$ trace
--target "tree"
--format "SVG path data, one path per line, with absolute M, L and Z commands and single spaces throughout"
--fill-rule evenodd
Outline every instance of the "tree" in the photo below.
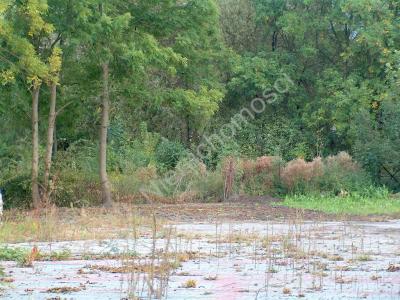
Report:
M 43 201 L 46 205 L 49 201 L 51 191 L 50 182 L 50 172 L 52 164 L 52 158 L 54 142 L 55 128 L 56 119 L 57 111 L 56 113 L 57 95 L 57 86 L 59 83 L 59 76 L 61 69 L 62 62 L 61 58 L 62 52 L 59 47 L 54 47 L 51 55 L 48 62 L 49 68 L 49 73 L 48 84 L 50 88 L 50 105 L 48 119 L 48 123 L 47 138 L 45 159 L 44 166 L 44 174 L 43 187 L 44 185 Z
M 23 3 L 14 3 L 14 1 L 3 1 L 0 6 L 0 12 L 2 16 L 0 19 L 1 24 L 0 35 L 6 48 L 11 60 L 16 61 L 15 63 L 11 61 L 11 72 L 22 73 L 30 87 L 32 102 L 32 162 L 31 171 L 32 199 L 34 207 L 38 208 L 40 206 L 39 177 L 39 117 L 38 110 L 40 89 L 43 81 L 47 79 L 49 75 L 48 67 L 41 57 L 40 51 L 44 37 L 48 37 L 53 32 L 53 26 L 45 22 L 42 16 L 47 10 L 47 2 L 43 0 L 38 1 L 34 0 L 28 0 Z
M 121 90 L 130 92 L 127 86 L 138 84 L 133 81 L 140 76 L 146 76 L 146 72 L 151 65 L 166 70 L 170 73 L 174 72 L 174 64 L 186 63 L 184 59 L 169 47 L 160 45 L 148 28 L 135 23 L 131 16 L 131 12 L 141 8 L 143 15 L 148 4 L 140 1 L 136 4 L 122 5 L 126 2 L 115 1 L 111 3 L 104 1 L 88 1 L 83 4 L 86 8 L 79 21 L 81 29 L 81 39 L 80 43 L 83 47 L 87 58 L 93 62 L 93 56 L 100 62 L 102 81 L 102 95 L 99 155 L 99 172 L 102 188 L 102 204 L 108 207 L 112 205 L 111 190 L 110 184 L 107 174 L 107 135 L 109 126 L 110 94 L 114 91 L 110 91 L 111 79 L 113 77 L 121 79 L 119 86 Z M 122 80 L 123 76 L 127 80 Z

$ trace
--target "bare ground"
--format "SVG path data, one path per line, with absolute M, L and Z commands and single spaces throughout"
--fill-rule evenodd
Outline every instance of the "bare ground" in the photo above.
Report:
M 362 216 L 340 215 L 332 215 L 310 210 L 297 209 L 279 206 L 279 203 L 264 203 L 249 201 L 248 202 L 210 203 L 195 203 L 164 205 L 138 205 L 136 207 L 141 215 L 151 215 L 154 213 L 157 217 L 175 222 L 218 222 L 227 221 L 270 221 L 272 220 L 281 221 L 297 219 L 302 220 L 327 221 L 347 220 L 360 221 L 383 221 L 393 219 L 399 219 L 400 215 L 378 215 Z
M 398 299 L 400 283 L 399 221 L 377 222 L 396 218 L 396 216 L 377 216 L 357 217 L 329 215 L 314 211 L 293 209 L 278 205 L 280 201 L 252 198 L 226 203 L 185 203 L 169 205 L 161 204 L 134 205 L 120 204 L 111 209 L 96 208 L 74 209 L 51 209 L 47 211 L 19 213 L 7 211 L 3 229 L 3 241 L 8 241 L 6 246 L 38 251 L 46 257 L 54 253 L 69 253 L 68 257 L 53 255 L 56 260 L 34 260 L 29 268 L 23 267 L 16 262 L 1 262 L 5 272 L 2 280 L 4 287 L 0 292 L 6 299 L 62 299 L 67 294 L 69 299 L 138 299 L 141 295 L 145 298 L 154 290 L 160 291 L 164 289 L 168 299 L 178 300 L 189 299 L 296 299 L 300 297 L 311 299 Z M 146 227 L 144 231 L 136 230 L 136 222 Z M 168 267 L 162 272 L 164 264 Z

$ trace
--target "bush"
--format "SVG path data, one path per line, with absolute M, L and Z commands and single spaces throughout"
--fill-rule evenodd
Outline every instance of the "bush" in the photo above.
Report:
M 152 180 L 156 180 L 158 177 L 156 168 L 153 166 L 147 166 L 149 167 L 138 168 L 134 173 L 130 174 L 111 174 L 110 179 L 115 197 L 117 199 L 121 201 L 126 202 L 138 201 L 142 200 L 141 189 L 149 185 Z
M 86 173 L 81 171 L 71 170 L 64 170 L 59 177 L 53 177 L 54 190 L 51 196 L 53 203 L 60 207 L 84 207 L 101 204 L 101 191 L 100 184 L 96 173 Z
M 358 113 L 353 123 L 353 134 L 354 144 L 352 150 L 356 158 L 368 172 L 373 180 L 378 184 L 389 186 L 394 191 L 400 191 L 400 177 L 398 172 L 400 168 L 400 104 L 384 101 L 378 111 L 374 112 L 377 117 L 372 117 L 369 111 L 365 110 Z
M 255 160 L 247 159 L 241 159 L 240 164 L 239 179 L 240 191 L 253 196 L 259 196 L 267 194 L 274 195 L 279 194 L 281 189 L 280 176 L 282 165 L 282 161 L 280 157 L 272 156 L 262 156 Z
M 372 185 L 372 181 L 366 172 L 353 160 L 349 154 L 342 152 L 335 156 L 330 156 L 325 159 L 318 157 L 310 162 L 300 159 L 290 161 L 285 165 L 280 157 L 266 156 L 260 157 L 254 160 L 250 159 L 241 159 L 238 164 L 238 168 L 235 181 L 236 192 L 254 196 L 269 195 L 275 195 L 321 193 L 337 195 L 341 193 L 358 192 L 365 190 Z M 236 190 L 239 185 L 240 189 Z
M 372 185 L 372 181 L 370 177 L 366 172 L 359 164 L 355 162 L 349 154 L 345 152 L 341 152 L 335 156 L 329 156 L 324 163 L 324 175 L 320 181 L 320 190 L 325 191 L 330 191 L 334 194 L 337 195 L 343 192 L 358 191 L 362 191 L 367 189 Z
M 27 209 L 31 207 L 31 176 L 30 172 L 31 164 L 31 152 L 29 142 L 23 141 L 19 141 L 15 145 L 4 143 L 4 145 L 0 139 L 0 187 L 4 193 L 3 197 L 5 209 L 18 208 L 22 208 Z
M 343 193 L 353 192 L 363 190 L 372 184 L 371 180 L 364 170 L 354 161 L 350 155 L 345 152 L 342 152 L 335 156 L 330 156 L 325 159 L 317 158 L 310 162 L 299 159 L 289 162 L 282 172 L 282 180 L 287 192 L 292 194 L 301 193 L 329 193 L 337 195 Z
M 219 171 L 212 171 L 214 172 L 209 172 L 204 176 L 197 178 L 193 183 L 196 194 L 198 200 L 207 202 L 220 201 L 224 198 L 224 180 Z
M 184 157 L 176 165 L 175 170 L 164 173 L 163 177 L 156 178 L 144 185 L 145 192 L 152 201 L 159 201 L 168 203 L 177 202 L 202 201 L 219 200 L 223 197 L 223 179 L 220 171 L 216 171 L 212 172 L 208 171 L 203 163 L 195 159 L 191 159 Z
M 318 182 L 320 178 L 324 175 L 324 166 L 320 157 L 316 157 L 312 162 L 307 162 L 302 159 L 297 159 L 289 162 L 283 170 L 282 173 L 282 180 L 288 192 L 299 192 L 301 193 L 318 190 Z
M 141 136 L 136 139 L 131 139 L 129 135 L 125 133 L 120 134 L 117 139 L 111 139 L 109 144 L 108 161 L 109 169 L 113 171 L 128 174 L 134 174 L 138 168 L 144 168 L 151 164 L 155 164 L 156 160 L 155 154 L 157 146 L 160 141 L 160 134 L 149 132 L 146 123 L 141 123 L 139 127 Z
M 17 208 L 28 209 L 31 207 L 31 178 L 30 174 L 21 174 L 7 180 L 2 184 L 4 191 L 4 208 L 7 209 Z
M 180 143 L 163 139 L 158 145 L 155 151 L 155 156 L 158 168 L 162 172 L 174 169 L 177 165 L 179 160 L 184 156 L 186 152 L 184 146 Z

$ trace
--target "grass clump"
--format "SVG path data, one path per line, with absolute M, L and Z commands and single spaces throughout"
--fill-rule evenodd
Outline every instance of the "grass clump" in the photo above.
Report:
M 371 188 L 365 190 L 363 193 L 357 192 L 350 193 L 346 195 L 315 195 L 311 194 L 307 195 L 291 195 L 287 196 L 282 204 L 289 207 L 314 210 L 334 214 L 365 215 L 396 214 L 400 213 L 400 200 L 391 198 L 389 192 L 384 188 L 371 187 Z
M 185 288 L 189 289 L 190 288 L 196 288 L 197 286 L 197 282 L 195 280 L 191 279 L 188 280 L 184 283 L 182 287 Z
M 17 248 L 4 247 L 0 248 L 0 261 L 13 261 L 17 262 L 19 266 L 24 267 L 32 267 L 33 262 L 41 257 L 41 255 L 37 247 L 33 247 L 31 251 L 25 249 Z
M 51 252 L 48 256 L 48 259 L 52 261 L 61 261 L 70 259 L 72 255 L 71 251 L 67 249 L 64 249 L 64 250 L 57 252 L 59 251 L 55 251 Z
M 5 246 L 1 247 L 0 248 L 0 261 L 11 261 L 22 262 L 24 259 L 29 253 L 30 252 L 25 249 L 17 248 L 12 248 Z

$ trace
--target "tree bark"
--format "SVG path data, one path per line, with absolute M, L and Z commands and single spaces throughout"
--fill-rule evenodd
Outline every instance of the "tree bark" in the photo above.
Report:
M 50 196 L 51 191 L 50 186 L 50 172 L 52 163 L 52 159 L 54 139 L 54 134 L 56 118 L 56 111 L 57 89 L 57 83 L 53 82 L 50 87 L 51 91 L 50 104 L 49 116 L 48 121 L 47 140 L 46 149 L 45 163 L 44 184 L 44 190 L 43 201 L 48 204 Z
M 100 134 L 100 147 L 99 151 L 100 165 L 99 172 L 100 170 L 100 176 L 102 192 L 102 200 L 103 206 L 107 207 L 111 207 L 113 203 L 112 201 L 110 184 L 107 173 L 107 138 L 109 123 L 109 66 L 107 62 L 102 65 L 103 75 L 103 84 L 102 107 L 102 112 Z
M 39 100 L 40 86 L 34 88 L 32 92 L 32 164 L 31 168 L 32 174 L 31 172 L 32 195 L 32 201 L 34 209 L 40 208 L 41 201 L 40 197 L 39 188 L 38 178 L 39 174 L 39 142 L 38 123 L 39 119 L 38 114 L 38 106 Z

